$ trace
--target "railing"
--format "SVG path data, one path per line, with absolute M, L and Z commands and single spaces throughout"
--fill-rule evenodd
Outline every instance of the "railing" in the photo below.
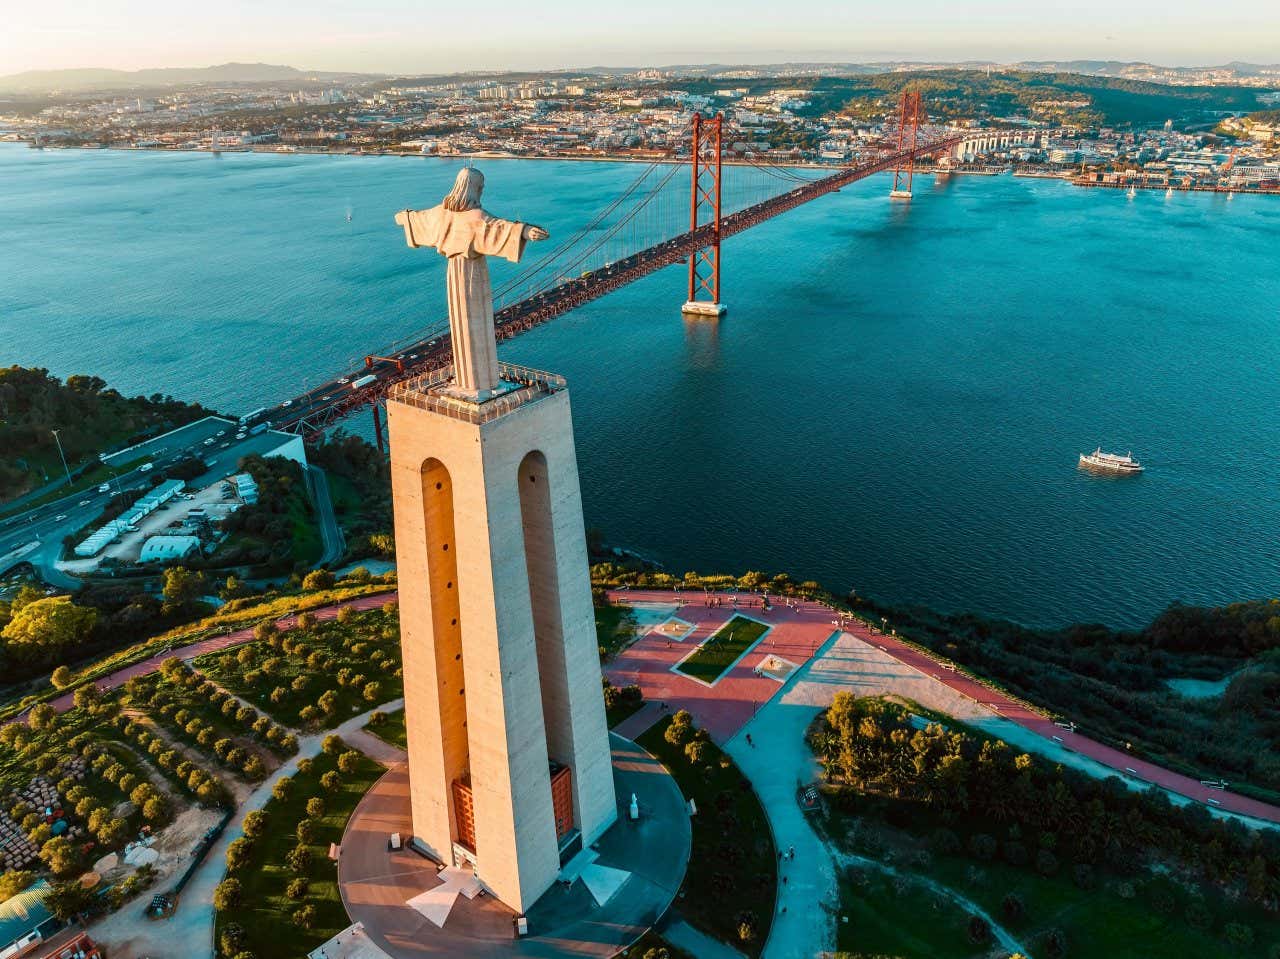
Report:
M 478 403 L 444 391 L 453 382 L 453 365 L 443 366 L 395 384 L 388 391 L 388 399 L 473 424 L 481 424 L 498 418 L 527 403 L 565 389 L 567 385 L 566 380 L 558 375 L 522 366 L 500 363 L 499 374 L 502 381 L 517 388 Z

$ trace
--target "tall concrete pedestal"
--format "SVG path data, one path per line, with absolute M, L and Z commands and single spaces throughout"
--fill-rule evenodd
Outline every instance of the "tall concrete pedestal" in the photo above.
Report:
M 501 383 L 480 401 L 458 393 L 447 369 L 396 385 L 388 396 L 387 413 L 391 453 L 412 815 L 415 842 L 449 865 L 472 865 L 479 881 L 506 906 L 523 913 L 557 879 L 562 856 L 595 841 L 617 817 L 568 394 L 561 377 L 503 365 Z

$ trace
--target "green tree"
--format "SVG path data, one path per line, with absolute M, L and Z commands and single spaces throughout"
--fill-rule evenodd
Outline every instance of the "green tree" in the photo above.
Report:
M 12 618 L 0 633 L 7 642 L 6 650 L 16 660 L 30 663 L 61 658 L 63 652 L 86 641 L 97 622 L 98 610 L 77 606 L 65 597 L 50 597 L 31 602 L 15 612 Z
M 338 755 L 347 749 L 347 745 L 338 734 L 330 734 L 323 739 L 322 744 L 322 748 L 325 753 L 331 755 Z
M 48 839 L 42 846 L 39 855 L 54 875 L 60 878 L 67 876 L 76 871 L 79 866 L 79 857 L 75 849 L 66 837 L 59 836 Z
M 278 779 L 272 788 L 273 797 L 277 800 L 282 802 L 287 801 L 293 790 L 293 783 L 291 777 L 285 776 Z
M 309 930 L 314 926 L 317 916 L 317 911 L 314 905 L 308 904 L 297 907 L 292 914 L 292 919 L 293 923 L 303 929 Z
M 71 670 L 65 665 L 59 665 L 51 674 L 51 683 L 56 689 L 61 690 L 70 685 L 73 680 L 73 676 Z
M 333 587 L 335 582 L 334 574 L 328 570 L 322 569 L 318 569 L 312 571 L 305 576 L 302 582 L 302 588 L 309 591 L 329 589 Z
M 304 875 L 309 871 L 313 860 L 312 852 L 308 846 L 299 844 L 286 855 L 286 863 L 291 871 L 299 875 Z
M 54 916 L 66 923 L 82 912 L 89 908 L 93 900 L 93 892 L 77 881 L 67 881 L 53 884 L 43 900 L 44 904 Z
M 355 772 L 358 766 L 361 755 L 357 750 L 347 750 L 339 755 L 337 761 L 337 766 L 339 771 L 345 774 L 349 774 Z
M 31 707 L 28 716 L 28 725 L 30 729 L 38 731 L 50 728 L 56 721 L 56 711 L 47 703 L 40 703 Z
M 203 575 L 181 566 L 176 566 L 164 570 L 162 596 L 166 602 L 174 606 L 187 607 L 204 593 L 206 586 Z
M 326 807 L 323 799 L 317 796 L 308 799 L 305 807 L 307 816 L 312 819 L 318 819 L 324 816 Z
M 225 858 L 227 872 L 232 873 L 238 872 L 250 864 L 252 859 L 253 843 L 251 838 L 241 837 L 232 841 L 227 848 Z
M 243 897 L 243 889 L 239 880 L 234 878 L 227 878 L 218 884 L 213 895 L 214 908 L 219 912 L 228 912 L 235 909 L 241 905 Z
M 0 875 L 0 902 L 3 902 L 30 886 L 36 879 L 35 873 L 30 871 L 16 870 L 11 870 Z
M 225 924 L 219 933 L 219 947 L 221 955 L 229 959 L 239 953 L 243 948 L 246 942 L 246 934 L 243 926 L 235 922 L 230 922 Z

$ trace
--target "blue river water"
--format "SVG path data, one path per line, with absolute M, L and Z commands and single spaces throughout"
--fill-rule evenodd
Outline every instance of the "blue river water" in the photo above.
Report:
M 891 205 L 883 177 L 866 180 L 727 241 L 723 294 L 730 313 L 718 324 L 682 321 L 683 268 L 669 268 L 501 346 L 504 359 L 564 373 L 571 386 L 587 523 L 606 537 L 677 568 L 782 570 L 885 600 L 1051 625 L 1083 620 L 1136 626 L 1175 600 L 1215 604 L 1280 592 L 1280 202 L 1273 197 L 1124 194 L 1004 176 L 918 182 L 914 202 Z M 425 159 L 47 151 L 0 147 L 0 361 L 101 375 L 124 392 L 166 392 L 236 413 L 283 400 L 387 342 L 436 323 L 443 313 L 443 265 L 437 255 L 407 249 L 392 212 L 437 203 L 458 164 Z M 630 164 L 486 160 L 488 208 L 569 234 L 637 174 Z M 1077 455 L 1096 446 L 1137 455 L 1149 468 L 1141 478 L 1103 480 L 1078 471 Z

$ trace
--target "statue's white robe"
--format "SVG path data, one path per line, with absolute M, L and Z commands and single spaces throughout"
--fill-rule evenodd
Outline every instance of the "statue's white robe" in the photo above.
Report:
M 499 382 L 493 312 L 493 297 L 486 256 L 500 256 L 512 262 L 519 262 L 525 245 L 523 223 L 498 219 L 478 209 L 456 213 L 438 206 L 425 210 L 404 210 L 396 215 L 396 222 L 404 227 L 409 247 L 434 247 L 448 259 L 447 292 L 456 384 L 459 389 L 482 400 Z

